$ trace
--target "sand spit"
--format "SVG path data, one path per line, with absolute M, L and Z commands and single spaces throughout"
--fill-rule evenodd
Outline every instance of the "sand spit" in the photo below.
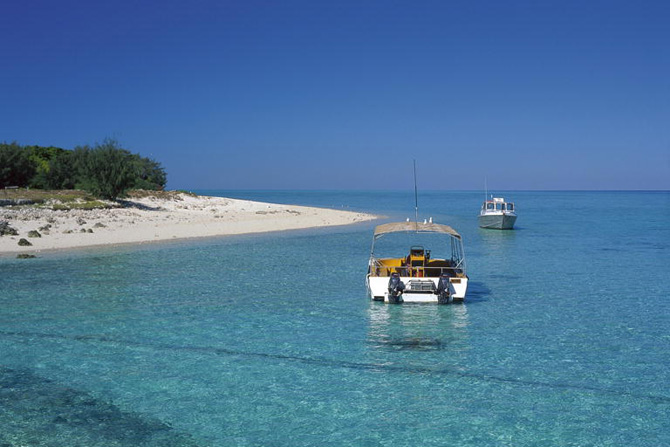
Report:
M 19 234 L 14 235 L 6 234 L 0 237 L 0 256 L 21 253 L 33 253 L 45 250 L 67 249 L 106 245 L 143 243 L 179 239 L 257 233 L 349 224 L 377 219 L 377 215 L 321 208 L 266 203 L 226 198 L 174 193 L 168 198 L 151 197 L 135 198 L 125 201 L 123 207 L 106 209 L 84 210 L 80 209 L 62 210 L 21 206 L 0 207 L 0 223 L 5 222 Z M 21 239 L 28 241 L 30 246 L 18 245 Z

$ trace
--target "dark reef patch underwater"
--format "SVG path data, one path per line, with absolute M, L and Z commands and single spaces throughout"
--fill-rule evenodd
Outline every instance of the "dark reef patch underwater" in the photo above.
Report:
M 179 432 L 163 422 L 131 412 L 124 411 L 114 405 L 97 399 L 85 392 L 76 390 L 41 377 L 28 370 L 17 370 L 0 367 L 0 447 L 39 446 L 49 447 L 78 446 L 93 447 L 97 446 L 114 447 L 118 446 L 195 447 L 199 445 L 189 436 Z

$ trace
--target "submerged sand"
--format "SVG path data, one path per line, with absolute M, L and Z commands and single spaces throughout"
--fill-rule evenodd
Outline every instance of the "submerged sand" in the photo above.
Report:
M 258 233 L 350 224 L 377 219 L 375 215 L 340 210 L 268 203 L 217 197 L 203 196 L 175 193 L 169 198 L 148 197 L 126 200 L 123 207 L 118 208 L 87 210 L 57 210 L 42 208 L 13 206 L 0 208 L 0 222 L 7 222 L 20 234 L 0 236 L 0 255 L 119 244 L 135 244 L 180 239 Z M 17 243 L 21 238 L 28 240 L 32 246 L 22 246 Z M 30 231 L 37 231 L 41 237 L 29 236 Z

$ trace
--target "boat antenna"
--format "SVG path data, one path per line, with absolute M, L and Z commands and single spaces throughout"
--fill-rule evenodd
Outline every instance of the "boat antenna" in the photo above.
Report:
M 485 175 L 485 203 L 488 199 L 487 182 L 487 177 Z
M 418 232 L 418 196 L 417 187 L 416 166 L 416 161 L 414 158 L 413 162 L 414 168 L 414 179 L 415 199 L 415 221 L 416 229 Z

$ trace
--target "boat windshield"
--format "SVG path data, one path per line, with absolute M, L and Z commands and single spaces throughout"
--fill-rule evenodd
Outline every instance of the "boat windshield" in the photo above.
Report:
M 487 202 L 486 205 L 486 209 L 489 210 L 493 210 L 494 208 L 494 203 L 491 202 Z
M 514 211 L 514 204 L 512 203 L 508 203 L 507 206 L 507 210 L 512 211 Z

